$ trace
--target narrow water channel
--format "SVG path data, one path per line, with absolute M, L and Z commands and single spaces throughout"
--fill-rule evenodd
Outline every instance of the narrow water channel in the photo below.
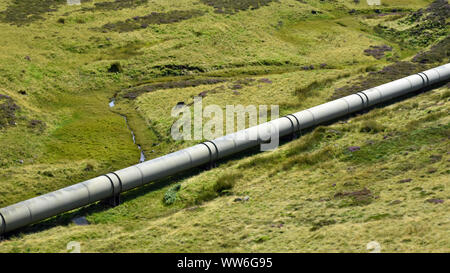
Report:
M 136 140 L 134 132 L 130 127 L 128 121 L 127 117 L 124 115 L 120 114 L 118 114 L 124 118 L 126 125 L 128 129 L 131 133 L 133 142 L 138 148 L 140 152 L 140 156 L 139 163 L 141 163 L 145 161 L 146 160 L 143 149 L 142 148 L 139 144 L 136 143 Z M 111 108 L 115 106 L 115 99 L 112 99 L 109 103 L 109 107 Z

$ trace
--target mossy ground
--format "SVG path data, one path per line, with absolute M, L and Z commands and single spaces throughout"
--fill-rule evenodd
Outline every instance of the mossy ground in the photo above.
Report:
M 202 94 L 204 105 L 249 104 L 278 104 L 282 115 L 319 104 L 361 88 L 380 84 L 388 70 L 401 77 L 412 71 L 448 62 L 445 39 L 449 31 L 440 25 L 437 31 L 425 21 L 402 23 L 420 8 L 425 12 L 424 19 L 431 13 L 425 9 L 432 1 L 390 1 L 377 8 L 352 1 L 243 1 L 241 6 L 224 6 L 226 1 L 88 1 L 79 6 L 67 6 L 57 1 L 31 9 L 17 1 L 0 0 L 0 29 L 3 41 L 0 45 L 0 93 L 10 99 L 0 99 L 0 105 L 14 105 L 14 122 L 0 128 L 0 206 L 4 206 L 137 163 L 140 155 L 121 114 L 125 115 L 148 159 L 189 146 L 195 142 L 174 142 L 167 133 L 175 119 L 169 116 L 171 108 L 181 101 L 190 104 L 193 96 Z M 383 251 L 449 252 L 449 212 L 449 88 L 443 86 L 403 101 L 318 128 L 270 153 L 246 153 L 221 162 L 217 168 L 204 172 L 199 169 L 147 185 L 124 194 L 124 203 L 114 209 L 95 204 L 18 231 L 0 242 L 0 252 L 65 252 L 67 242 L 81 241 L 83 251 L 127 252 L 236 251 L 266 252 L 333 251 L 365 252 L 368 241 L 379 241 Z M 120 22 L 134 22 L 154 12 L 147 26 L 125 32 L 113 28 L 104 31 L 104 25 Z M 162 22 L 157 20 L 180 11 L 200 10 L 200 14 Z M 385 45 L 393 48 L 378 59 L 366 54 L 364 50 Z M 417 24 L 430 28 L 427 39 L 412 35 L 410 31 Z M 76 226 L 69 220 L 78 215 L 86 216 L 92 225 Z M 379 25 L 401 32 L 401 40 L 376 29 Z M 177 184 L 181 185 L 179 190 L 170 192 L 171 204 L 164 203 L 165 194 Z M 121 73 L 107 72 L 113 63 L 120 63 Z M 107 106 L 112 97 L 117 100 L 114 109 Z M 11 117 L 11 107 L 0 113 Z M 248 201 L 233 201 L 244 196 L 251 197 Z M 350 146 L 358 146 L 359 150 L 350 152 Z

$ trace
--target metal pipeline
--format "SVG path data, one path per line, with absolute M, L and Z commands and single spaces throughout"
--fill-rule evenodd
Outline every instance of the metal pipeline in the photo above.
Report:
M 260 144 L 267 140 L 268 136 L 260 133 L 272 126 L 277 126 L 280 137 L 285 136 L 297 131 L 323 123 L 392 99 L 418 90 L 436 83 L 445 81 L 450 78 L 450 63 L 397 80 L 329 102 L 292 114 L 225 136 L 203 143 L 110 173 L 43 195 L 24 201 L 0 209 L 0 235 L 35 222 L 102 200 L 115 197 L 122 192 L 141 186 L 145 184 L 225 157 Z M 241 134 L 256 135 L 258 138 L 236 138 Z

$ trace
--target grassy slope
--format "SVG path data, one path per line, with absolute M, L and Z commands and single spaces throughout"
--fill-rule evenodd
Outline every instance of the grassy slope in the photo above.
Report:
M 0 22 L 0 31 L 7 39 L 1 51 L 0 94 L 10 95 L 21 108 L 16 125 L 0 131 L 1 196 L 0 205 L 7 205 L 137 162 L 138 154 L 122 117 L 113 112 L 126 114 L 147 156 L 151 158 L 193 143 L 173 143 L 166 135 L 173 118 L 163 118 L 178 101 L 190 102 L 193 95 L 219 87 L 219 91 L 207 94 L 203 104 L 280 104 L 282 115 L 327 101 L 334 89 L 364 73 L 394 61 L 389 56 L 409 59 L 419 48 L 407 48 L 395 41 L 384 39 L 371 31 L 370 26 L 383 21 L 390 22 L 389 17 L 367 18 L 363 15 L 349 16 L 348 9 L 371 9 L 364 4 L 356 5 L 351 0 L 328 3 L 309 1 L 305 4 L 289 0 L 251 11 L 242 11 L 232 15 L 214 13 L 212 7 L 187 1 L 157 1 L 130 9 L 81 12 L 79 7 L 64 6 L 27 26 L 14 26 Z M 448 251 L 448 202 L 435 204 L 424 201 L 432 198 L 448 199 L 448 109 L 448 89 L 444 87 L 383 109 L 379 109 L 352 119 L 350 123 L 333 125 L 309 134 L 272 153 L 234 159 L 223 163 L 216 169 L 202 173 L 193 172 L 153 184 L 125 194 L 125 203 L 118 207 L 104 210 L 99 205 L 69 213 L 23 231 L 0 243 L 0 251 L 65 251 L 65 245 L 72 240 L 81 241 L 83 251 L 365 251 L 366 242 L 377 240 L 385 251 Z M 173 24 L 152 25 L 144 30 L 129 32 L 100 32 L 95 29 L 107 23 L 147 14 L 151 11 L 189 10 L 193 8 L 206 12 L 203 16 Z M 178 81 L 209 77 L 226 79 L 226 83 L 162 90 L 144 94 L 133 100 L 124 99 L 122 89 L 146 83 Z M 219 196 L 212 189 L 216 181 L 231 171 L 243 173 L 229 195 Z M 395 50 L 379 61 L 362 53 L 369 45 L 391 45 Z M 172 183 L 183 184 L 174 205 L 165 206 L 161 200 Z M 400 7 L 412 9 L 423 7 L 430 1 L 392 1 L 386 8 Z M 384 125 L 384 131 L 372 134 L 359 131 L 366 119 Z M 48 125 L 41 134 L 26 127 L 30 119 L 41 119 Z M 76 215 L 86 215 L 92 225 L 85 227 L 74 226 L 69 220 Z M 108 65 L 119 60 L 125 71 L 117 74 L 107 72 Z M 361 197 L 343 196 L 335 193 L 360 191 L 366 187 L 371 193 Z M 256 79 L 250 83 L 233 92 L 235 81 L 249 78 Z M 169 64 L 190 66 L 184 70 L 157 68 Z M 116 93 L 118 105 L 110 112 L 107 102 Z M 250 201 L 245 203 L 233 202 L 234 197 L 250 195 Z M 345 150 L 352 144 L 363 148 L 352 155 Z M 301 66 L 315 65 L 315 70 L 304 71 Z M 326 137 L 328 128 L 341 132 Z M 312 150 L 304 150 L 309 140 L 314 144 Z M 10 1 L 0 1 L 0 10 L 4 9 Z M 412 178 L 412 182 L 396 183 L 404 178 Z M 269 78 L 272 83 L 258 82 L 260 78 Z M 321 63 L 327 63 L 326 69 L 317 69 Z M 367 138 L 375 140 L 373 145 L 366 144 Z M 19 90 L 27 90 L 27 96 L 18 94 Z M 429 156 L 442 155 L 436 162 Z M 414 122 L 421 118 L 428 122 L 423 124 Z M 58 18 L 65 18 L 65 24 L 58 23 Z M 81 7 L 93 7 L 93 3 L 86 3 Z M 313 16 L 312 9 L 323 12 Z M 85 170 L 88 163 L 94 170 Z

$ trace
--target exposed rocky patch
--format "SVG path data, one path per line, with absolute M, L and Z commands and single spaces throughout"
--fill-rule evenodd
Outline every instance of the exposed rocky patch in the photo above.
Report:
M 233 14 L 239 12 L 239 11 L 252 10 L 258 9 L 264 6 L 268 6 L 272 2 L 280 2 L 277 0 L 242 0 L 238 1 L 222 0 L 201 0 L 201 2 L 207 5 L 214 7 L 216 13 Z
M 128 19 L 124 21 L 117 21 L 119 22 L 105 24 L 102 28 L 103 31 L 128 32 L 140 29 L 145 29 L 151 25 L 170 24 L 186 20 L 203 15 L 205 12 L 198 10 L 176 10 L 165 13 L 153 12 L 144 16 L 138 16 Z

